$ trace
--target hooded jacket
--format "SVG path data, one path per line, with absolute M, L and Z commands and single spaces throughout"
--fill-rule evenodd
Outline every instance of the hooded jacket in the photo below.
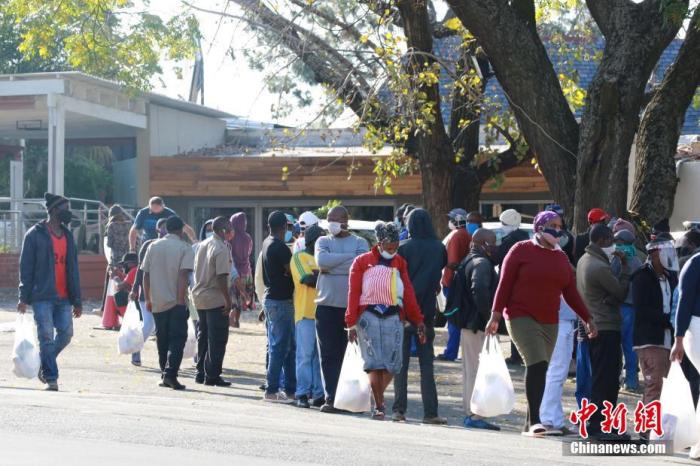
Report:
M 629 268 L 626 266 L 622 268 L 619 279 L 614 275 L 608 258 L 602 249 L 595 244 L 591 243 L 585 249 L 585 253 L 578 262 L 576 273 L 577 286 L 580 294 L 589 311 L 598 330 L 609 331 L 621 331 L 621 317 L 620 308 L 627 295 L 630 279 Z
M 251 237 L 247 232 L 247 218 L 245 212 L 240 212 L 233 215 L 230 219 L 235 236 L 231 243 L 231 248 L 234 265 L 241 277 L 248 277 L 252 275 L 250 259 L 253 246 L 253 241 Z
M 44 220 L 31 227 L 25 235 L 20 256 L 20 269 L 19 298 L 21 302 L 28 304 L 43 301 L 52 301 L 58 298 L 55 286 L 55 258 L 53 250 L 53 245 L 46 221 Z M 62 229 L 66 239 L 66 267 L 68 298 L 71 304 L 76 307 L 82 307 L 77 249 L 72 234 L 69 229 L 62 225 Z
M 418 304 L 424 316 L 426 325 L 432 325 L 437 305 L 437 295 L 439 291 L 442 272 L 447 263 L 447 255 L 445 247 L 436 235 L 428 212 L 422 209 L 415 209 L 408 218 L 409 239 L 398 249 L 399 255 L 404 258 L 408 266 L 408 273 L 414 288 Z

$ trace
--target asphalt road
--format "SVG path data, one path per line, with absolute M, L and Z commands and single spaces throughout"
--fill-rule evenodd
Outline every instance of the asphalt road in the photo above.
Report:
M 95 329 L 99 324 L 99 316 L 87 315 L 77 321 L 74 340 L 59 360 L 61 392 L 45 392 L 37 380 L 18 379 L 12 374 L 10 357 L 0 357 L 0 465 L 115 465 L 138 464 L 160 465 L 225 464 L 521 464 L 642 464 L 691 463 L 682 456 L 635 458 L 563 457 L 561 439 L 532 439 L 521 436 L 516 430 L 522 421 L 524 396 L 519 371 L 512 372 L 519 402 L 513 414 L 495 420 L 505 428 L 501 433 L 467 430 L 461 427 L 461 378 L 458 364 L 440 363 L 436 365 L 442 415 L 451 421 L 448 427 L 426 426 L 415 421 L 422 417 L 417 374 L 412 372 L 410 379 L 409 418 L 414 420 L 405 424 L 372 421 L 365 415 L 325 415 L 317 411 L 264 403 L 259 389 L 264 369 L 264 327 L 247 314 L 241 329 L 232 330 L 225 365 L 225 376 L 235 384 L 230 389 L 194 385 L 191 360 L 184 363 L 181 380 L 188 388 L 184 393 L 158 387 L 159 376 L 155 366 L 155 344 L 149 340 L 143 353 L 144 367 L 131 367 L 128 357 L 117 355 L 116 333 Z M 10 355 L 14 333 L 0 331 L 0 354 Z M 0 310 L 0 325 L 14 320 L 15 316 L 7 303 Z M 566 384 L 567 407 L 572 405 L 572 384 Z M 444 342 L 444 333 L 441 329 L 439 342 Z

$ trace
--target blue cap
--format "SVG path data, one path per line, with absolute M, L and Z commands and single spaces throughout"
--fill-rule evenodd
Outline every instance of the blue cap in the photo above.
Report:
M 561 216 L 564 214 L 564 209 L 558 204 L 549 204 L 545 207 L 545 211 L 551 211 L 556 213 Z
M 448 217 L 452 220 L 459 223 L 460 222 L 466 222 L 468 214 L 464 209 L 460 208 L 454 208 L 456 209 L 452 209 L 448 214 Z

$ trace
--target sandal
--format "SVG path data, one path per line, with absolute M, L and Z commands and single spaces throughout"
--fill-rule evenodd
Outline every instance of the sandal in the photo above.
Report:
M 562 436 L 564 435 L 562 430 L 560 429 L 554 428 L 553 426 L 545 425 L 543 426 L 546 430 L 543 435 L 546 436 Z
M 523 436 L 540 438 L 544 436 L 547 431 L 547 429 L 541 424 L 534 424 L 527 430 L 529 431 L 521 432 Z
M 372 417 L 374 420 L 378 420 L 383 421 L 385 418 L 385 413 L 386 409 L 385 406 L 378 406 L 380 407 L 376 407 L 373 413 Z

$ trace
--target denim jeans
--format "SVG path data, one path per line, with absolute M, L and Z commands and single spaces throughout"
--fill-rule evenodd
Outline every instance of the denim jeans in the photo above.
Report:
M 635 320 L 635 310 L 631 305 L 623 304 L 621 308 L 622 324 L 622 348 L 624 357 L 625 383 L 626 388 L 634 390 L 638 388 L 638 359 L 637 354 L 633 348 L 633 340 Z
M 267 380 L 266 393 L 273 394 L 279 391 L 280 374 L 284 366 L 285 380 L 285 391 L 293 393 L 296 387 L 295 365 L 293 349 L 294 333 L 294 309 L 292 300 L 274 300 L 265 298 L 264 307 L 268 325 L 269 363 L 267 373 Z
M 146 307 L 145 301 L 139 301 L 139 307 L 141 312 L 142 328 L 144 341 L 145 343 L 153 333 L 155 329 L 155 322 L 152 313 Z M 137 352 L 132 354 L 132 362 L 141 362 L 141 352 Z
M 446 346 L 442 355 L 446 360 L 456 360 L 459 354 L 460 345 L 461 329 L 458 325 L 454 324 L 450 321 L 448 321 L 448 340 Z M 450 290 L 446 287 L 442 290 L 446 298 Z
M 585 341 L 578 341 L 577 355 L 576 360 L 576 388 L 575 395 L 579 409 L 581 406 L 581 402 L 584 397 L 591 401 L 592 383 L 592 373 L 589 349 L 589 343 L 586 339 Z
M 426 341 L 424 345 L 417 342 L 417 351 L 420 369 L 420 376 L 421 394 L 423 405 L 424 418 L 438 417 L 438 398 L 434 374 L 434 351 L 433 344 L 435 336 L 435 331 L 433 325 L 426 325 Z M 411 326 L 406 328 L 403 343 L 403 363 L 401 372 L 394 377 L 394 402 L 392 412 L 406 413 L 408 405 L 407 395 L 408 373 L 410 358 L 408 350 L 412 340 L 417 341 L 415 327 Z
M 314 399 L 318 399 L 324 396 L 324 392 L 321 377 L 320 363 L 316 339 L 316 333 L 315 320 L 309 319 L 301 319 L 296 324 L 296 381 L 297 383 L 295 396 L 298 398 L 302 396 L 306 396 Z
M 56 359 L 59 354 L 69 343 L 73 335 L 73 328 L 71 304 L 66 299 L 60 299 L 53 301 L 40 301 L 32 303 L 40 350 L 41 366 L 42 374 L 46 381 L 57 381 L 59 374 Z

